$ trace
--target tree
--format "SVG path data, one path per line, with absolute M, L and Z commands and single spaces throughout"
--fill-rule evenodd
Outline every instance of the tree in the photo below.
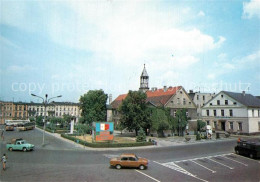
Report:
M 87 92 L 87 93 L 80 97 L 80 107 L 82 111 L 81 115 L 83 118 L 84 123 L 90 124 L 91 126 L 92 122 L 105 121 L 106 119 L 106 104 L 108 96 L 104 92 L 103 90 L 91 90 Z
M 43 123 L 43 118 L 45 117 L 41 116 L 37 116 L 36 119 L 36 124 L 40 126 L 41 126 L 45 125 Z
M 138 132 L 138 134 L 136 140 L 138 142 L 146 142 L 146 137 L 145 133 L 141 127 Z
M 135 130 L 137 137 L 137 133 L 140 128 L 144 128 L 146 132 L 148 128 L 149 130 L 150 124 L 149 113 L 146 104 L 146 94 L 142 92 L 138 91 L 129 91 L 128 95 L 127 96 L 123 101 L 120 107 L 119 108 L 119 112 L 121 113 L 121 117 L 120 121 L 125 128 L 129 130 Z
M 188 123 L 188 119 L 186 113 L 186 109 L 180 109 L 176 111 L 176 115 L 171 122 L 172 128 L 175 128 L 173 129 L 177 130 L 178 134 L 178 136 L 183 136 L 183 132 Z
M 75 117 L 68 114 L 64 114 L 62 120 L 62 126 L 64 127 L 68 127 L 69 126 L 71 121 L 71 120 Z
M 202 128 L 206 126 L 206 123 L 201 120 L 197 120 L 197 131 L 201 132 Z
M 79 124 L 75 125 L 75 129 L 76 129 L 79 135 L 83 135 L 89 133 L 91 133 L 92 129 L 92 127 L 86 124 L 77 123 Z
M 164 136 L 163 131 L 164 130 L 169 129 L 169 121 L 167 116 L 167 112 L 163 109 L 159 108 L 154 108 L 152 109 L 151 120 L 152 124 L 151 125 L 151 129 L 156 131 L 162 136 Z

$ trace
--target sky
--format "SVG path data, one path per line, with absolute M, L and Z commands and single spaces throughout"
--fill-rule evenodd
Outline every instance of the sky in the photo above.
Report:
M 223 90 L 235 92 L 245 91 L 253 95 L 260 96 L 260 0 L 173 0 L 169 1 L 151 0 L 144 1 L 112 0 L 53 0 L 0 0 L 0 100 L 7 101 L 38 102 L 42 100 L 31 96 L 32 93 L 42 97 L 48 94 L 48 98 L 63 95 L 55 101 L 65 101 L 78 102 L 80 96 L 91 90 L 103 89 L 106 94 L 111 94 L 114 100 L 118 95 L 126 93 L 130 90 L 138 90 L 140 85 L 140 77 L 145 63 L 149 78 L 149 87 L 178 86 L 183 86 L 187 92 L 190 90 L 208 93 L 217 93 Z

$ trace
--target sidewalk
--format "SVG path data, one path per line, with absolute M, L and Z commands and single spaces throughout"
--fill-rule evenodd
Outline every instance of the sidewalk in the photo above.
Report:
M 216 139 L 216 135 L 214 134 L 212 135 L 212 139 L 206 139 L 196 140 L 196 136 L 194 135 L 190 135 L 188 136 L 192 138 L 191 139 L 190 141 L 186 141 L 185 137 L 181 137 L 175 136 L 163 138 L 151 137 L 147 136 L 147 140 L 151 139 L 156 141 L 157 145 L 145 146 L 139 147 L 135 147 L 115 148 L 93 148 L 85 146 L 64 138 L 59 134 L 55 133 L 50 133 L 46 131 L 46 134 L 50 135 L 64 141 L 72 144 L 75 145 L 75 149 L 80 148 L 85 150 L 98 151 L 106 151 L 111 150 L 109 151 L 125 150 L 144 149 L 166 147 L 184 145 L 189 145 L 201 143 L 208 143 L 225 141 L 230 140 L 236 141 L 239 138 L 247 140 L 248 139 L 255 139 L 259 141 L 260 141 L 260 136 L 253 136 L 235 135 L 231 135 L 231 136 L 227 138 L 223 136 L 222 136 L 218 139 Z M 43 130 L 39 128 L 35 128 L 41 131 L 43 131 Z M 118 136 L 118 132 L 116 135 Z

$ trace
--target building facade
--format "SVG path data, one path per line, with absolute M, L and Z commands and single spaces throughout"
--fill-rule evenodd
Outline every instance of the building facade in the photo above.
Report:
M 201 118 L 202 116 L 202 108 L 207 102 L 213 98 L 214 98 L 215 94 L 216 93 L 207 93 L 193 92 L 191 89 L 189 92 L 190 99 L 191 98 L 195 104 L 197 108 L 197 114 L 198 118 Z
M 255 97 L 250 94 L 246 94 L 245 92 L 241 93 L 238 93 L 222 91 L 202 107 L 202 118 L 207 124 L 212 126 L 213 130 L 217 131 L 219 130 L 226 131 L 231 133 L 252 134 L 260 133 L 260 99 Z
M 81 117 L 80 116 L 80 108 L 78 103 L 66 102 L 54 102 L 46 105 L 46 116 L 51 117 L 61 117 L 64 115 L 69 115 L 74 116 L 77 118 Z M 28 109 L 29 117 L 44 116 L 45 108 L 43 103 L 31 103 L 29 104 L 28 105 Z
M 140 84 L 139 91 L 145 92 L 147 96 L 146 103 L 151 107 L 160 107 L 169 108 L 173 117 L 175 117 L 178 109 L 186 109 L 186 113 L 188 118 L 190 118 L 190 122 L 195 121 L 197 121 L 197 109 L 195 104 L 189 95 L 182 86 L 173 87 L 169 87 L 165 86 L 163 88 L 159 89 L 155 87 L 153 87 L 150 91 L 148 86 L 149 84 L 149 77 L 146 70 L 145 65 L 144 68 L 140 77 Z M 121 114 L 118 110 L 122 102 L 127 96 L 127 94 L 122 94 L 117 97 L 111 104 L 107 111 L 108 121 L 114 121 L 116 125 L 120 123 Z
M 5 120 L 16 120 L 20 119 L 25 120 L 29 119 L 31 117 L 44 116 L 45 110 L 44 104 L 42 103 L 36 103 L 30 102 L 32 103 L 14 102 L 6 102 L 0 101 L 0 124 L 5 124 Z M 75 116 L 77 121 L 81 114 L 80 110 L 79 103 L 65 102 L 53 102 L 46 105 L 46 116 L 49 117 L 61 117 L 64 115 L 68 115 Z
M 11 120 L 13 117 L 13 112 L 14 106 L 13 102 L 6 102 L 0 101 L 0 124 L 4 124 L 5 122 L 5 120 Z

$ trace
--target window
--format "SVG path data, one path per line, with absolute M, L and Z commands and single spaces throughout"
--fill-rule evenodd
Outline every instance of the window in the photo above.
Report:
M 230 129 L 233 130 L 233 122 L 230 122 Z
M 228 100 L 225 100 L 225 105 L 228 105 Z
M 122 161 L 127 161 L 129 159 L 126 157 L 121 158 Z
M 217 128 L 217 123 L 218 122 L 214 121 L 214 126 L 216 130 Z
M 229 110 L 230 116 L 233 116 L 233 110 Z
M 236 105 L 238 103 L 235 102 L 232 104 Z
M 183 105 L 186 105 L 186 100 L 187 99 L 183 98 Z
M 223 98 L 223 95 L 221 95 L 221 98 Z
M 199 100 L 199 95 L 197 95 L 197 100 Z
M 224 116 L 224 110 L 221 110 L 221 116 Z
M 189 105 L 191 105 L 191 102 L 189 102 Z
M 214 114 L 215 117 L 217 114 L 216 110 L 213 110 Z
M 174 110 L 174 117 L 176 117 L 176 110 Z
M 188 117 L 188 112 L 186 112 L 186 116 Z
M 181 99 L 177 98 L 177 104 L 180 104 L 180 100 Z
M 238 130 L 241 131 L 242 131 L 242 123 L 240 121 L 238 124 Z
M 254 109 L 252 109 L 252 117 L 254 117 Z
M 260 120 L 258 123 L 258 131 L 260 131 Z
M 129 160 L 132 161 L 137 161 L 136 158 L 132 157 L 129 157 Z
M 209 104 L 212 106 L 212 103 Z
M 217 105 L 220 105 L 220 100 L 217 100 Z
M 210 125 L 210 121 L 206 121 L 207 125 Z
M 203 100 L 205 100 L 205 96 L 203 94 Z
M 209 116 L 209 110 L 206 110 L 207 116 Z

